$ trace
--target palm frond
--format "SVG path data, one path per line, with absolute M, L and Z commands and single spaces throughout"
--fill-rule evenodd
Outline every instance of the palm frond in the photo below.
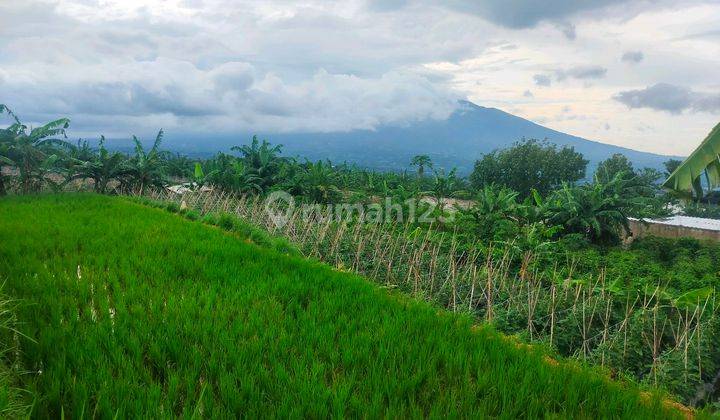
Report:
M 0 104 L 0 114 L 4 112 L 8 114 L 8 115 L 12 117 L 17 125 L 22 125 L 22 124 L 19 119 L 6 105 L 2 104 Z
M 143 147 L 142 144 L 138 138 L 134 135 L 133 134 L 132 138 L 135 145 L 135 150 L 136 158 L 144 158 L 146 155 Z
M 699 198 L 703 196 L 702 179 L 703 174 L 710 190 L 711 189 L 720 186 L 720 125 L 718 123 L 698 147 L 677 169 L 671 173 L 667 180 L 663 183 L 663 187 L 683 193 L 688 194 L 695 192 Z
M 69 127 L 70 120 L 66 118 L 63 118 L 50 122 L 42 126 L 32 129 L 30 133 L 30 137 L 34 140 L 38 140 L 54 136 L 61 135 L 65 138 L 67 137 L 65 129 Z
M 157 153 L 158 150 L 162 142 L 164 136 L 164 132 L 163 129 L 160 129 L 153 144 L 153 146 L 151 150 L 151 153 Z

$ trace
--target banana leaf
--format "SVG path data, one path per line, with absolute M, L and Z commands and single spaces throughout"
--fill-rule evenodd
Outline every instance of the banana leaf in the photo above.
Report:
M 702 305 L 705 300 L 711 297 L 714 292 L 714 288 L 711 286 L 707 286 L 699 289 L 694 289 L 684 293 L 673 300 L 674 305 L 679 308 L 693 308 L 696 306 Z
M 709 190 L 716 188 L 720 186 L 720 125 L 718 123 L 698 147 L 668 178 L 663 184 L 663 187 L 691 196 L 694 191 L 698 198 L 702 198 L 703 194 L 702 182 L 705 181 Z

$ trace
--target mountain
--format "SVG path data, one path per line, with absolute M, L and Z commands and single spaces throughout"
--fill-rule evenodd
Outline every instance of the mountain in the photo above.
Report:
M 643 152 L 588 140 L 550 129 L 494 108 L 486 108 L 463 100 L 458 108 L 447 120 L 428 120 L 407 125 L 386 125 L 373 130 L 358 130 L 334 133 L 298 133 L 272 134 L 259 132 L 258 136 L 276 144 L 283 144 L 283 154 L 312 160 L 329 159 L 334 162 L 345 161 L 376 170 L 394 171 L 408 168 L 410 160 L 415 154 L 428 154 L 437 167 L 449 168 L 457 167 L 459 174 L 467 175 L 471 172 L 475 161 L 483 154 L 499 148 L 504 148 L 523 138 L 545 139 L 562 146 L 572 146 L 589 160 L 588 177 L 592 174 L 597 163 L 616 153 L 621 153 L 627 156 L 637 168 L 649 167 L 663 169 L 662 163 L 672 157 Z M 214 137 L 210 139 L 197 137 L 173 138 L 169 132 L 165 147 L 191 154 L 204 155 L 220 150 L 228 150 L 230 146 L 245 143 L 249 140 L 251 134 Z

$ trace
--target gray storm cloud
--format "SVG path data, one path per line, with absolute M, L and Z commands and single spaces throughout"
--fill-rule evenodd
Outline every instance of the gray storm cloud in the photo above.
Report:
M 552 80 L 549 76 L 542 74 L 537 74 L 533 76 L 534 83 L 539 86 L 551 86 L 552 82 Z
M 644 55 L 642 51 L 626 51 L 621 57 L 621 61 L 629 63 L 637 63 L 641 62 L 644 58 Z
M 647 108 L 677 114 L 687 111 L 694 112 L 715 112 L 720 111 L 720 93 L 716 93 L 698 92 L 686 87 L 664 83 L 660 83 L 642 89 L 623 91 L 614 96 L 614 99 L 626 105 L 630 108 Z
M 91 121 L 102 129 L 128 125 L 127 121 L 148 126 L 173 126 L 187 130 L 218 130 L 261 129 L 265 131 L 340 131 L 375 128 L 378 124 L 403 123 L 430 118 L 447 118 L 463 95 L 448 85 L 448 76 L 424 68 L 421 64 L 438 59 L 455 60 L 482 50 L 460 28 L 444 24 L 432 32 L 421 26 L 395 31 L 396 15 L 374 20 L 340 18 L 334 11 L 315 8 L 297 8 L 292 14 L 276 16 L 263 9 L 269 3 L 206 2 L 186 6 L 193 19 L 156 13 L 149 7 L 118 16 L 106 16 L 107 10 L 80 2 L 57 2 L 0 3 L 4 37 L 0 44 L 0 82 L 3 86 L 0 103 L 6 103 L 24 115 L 41 120 L 61 115 L 72 115 L 75 121 Z M 431 19 L 430 13 L 412 18 Z
M 567 38 L 572 40 L 576 38 L 576 27 L 568 19 L 580 16 L 586 18 L 611 16 L 617 14 L 634 15 L 647 8 L 664 5 L 691 4 L 697 2 L 693 0 L 657 0 L 653 1 L 637 0 L 547 0 L 543 1 L 529 0 L 426 0 L 422 3 L 430 4 L 478 16 L 495 24 L 514 29 L 522 29 L 531 28 L 545 21 L 554 22 Z M 400 9 L 418 3 L 405 0 L 368 0 L 367 3 L 372 10 L 387 11 Z
M 565 69 L 556 70 L 556 78 L 560 81 L 570 78 L 577 79 L 599 79 L 604 78 L 607 72 L 607 69 L 598 65 L 589 65 L 585 66 L 578 66 Z
M 496 0 L 474 1 L 451 0 L 446 3 L 449 7 L 479 15 L 498 24 L 512 28 L 526 28 L 531 27 L 544 20 L 555 20 L 564 18 L 580 12 L 590 11 L 617 4 L 627 2 L 627 0 L 549 0 L 545 1 L 523 0 Z M 574 37 L 574 28 L 566 35 L 570 38 Z
M 107 0 L 102 4 L 81 0 L 31 0 L 20 2 L 0 2 L 0 101 L 36 123 L 60 116 L 72 116 L 74 128 L 82 127 L 89 132 L 170 129 L 211 132 L 253 129 L 268 132 L 370 130 L 382 124 L 405 124 L 429 118 L 444 119 L 454 111 L 458 99 L 473 96 L 491 103 L 506 92 L 515 92 L 510 101 L 542 101 L 572 80 L 583 80 L 581 90 L 593 85 L 623 86 L 617 66 L 619 53 L 589 39 L 582 19 L 629 18 L 640 8 L 666 7 L 670 1 L 617 1 L 450 1 L 422 0 L 418 2 L 350 0 L 341 4 L 317 0 L 303 2 L 232 0 L 213 0 L 169 2 L 147 0 L 140 6 L 118 0 Z M 713 95 L 695 96 L 688 109 L 713 108 Z M 596 48 L 598 56 L 569 53 L 565 48 Z M 453 70 L 467 67 L 468 83 Z M 635 66 L 641 83 L 648 83 L 641 73 L 647 66 Z M 572 66 L 576 62 L 593 64 Z

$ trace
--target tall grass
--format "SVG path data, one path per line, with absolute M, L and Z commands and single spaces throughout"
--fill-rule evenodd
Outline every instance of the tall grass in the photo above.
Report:
M 19 307 L 16 314 L 36 343 L 20 337 L 23 363 L 36 374 L 25 377 L 27 386 L 39 395 L 32 414 L 38 417 L 164 417 L 173 416 L 222 417 L 233 416 L 260 417 L 418 417 L 422 416 L 485 417 L 615 417 L 638 418 L 675 417 L 683 414 L 663 405 L 659 398 L 644 395 L 632 385 L 611 382 L 604 376 L 579 365 L 550 363 L 542 352 L 522 347 L 486 327 L 474 327 L 472 317 L 438 310 L 430 305 L 378 287 L 354 275 L 248 243 L 222 231 L 116 197 L 66 195 L 43 197 L 14 197 L 0 200 L 0 236 L 11 239 L 0 246 L 0 276 L 7 279 L 7 293 L 34 304 Z
M 640 291 L 625 288 L 626 279 L 607 279 L 602 268 L 592 276 L 576 274 L 577 261 L 569 261 L 563 266 L 548 267 L 540 252 L 519 251 L 510 244 L 462 248 L 452 232 L 441 232 L 431 227 L 422 229 L 410 224 L 338 222 L 318 207 L 305 214 L 296 211 L 282 227 L 278 228 L 267 211 L 261 198 L 210 193 L 192 193 L 181 196 L 156 190 L 147 197 L 154 201 L 171 202 L 202 214 L 230 214 L 286 238 L 298 248 L 303 255 L 321 260 L 342 270 L 358 273 L 386 287 L 398 288 L 414 296 L 428 300 L 456 312 L 470 313 L 476 318 L 491 322 L 503 332 L 520 335 L 526 341 L 544 343 L 563 355 L 610 368 L 619 375 L 626 375 L 650 385 L 664 387 L 688 402 L 696 402 L 697 389 L 720 369 L 720 355 L 713 350 L 720 342 L 720 326 L 716 314 L 718 307 L 714 293 L 678 306 L 667 300 L 659 283 Z
M 21 354 L 20 341 L 21 334 L 18 330 L 18 324 L 15 312 L 17 302 L 0 292 L 0 418 L 17 419 L 26 417 L 29 411 L 31 397 L 28 392 L 21 388 L 20 378 L 23 373 L 19 359 Z

